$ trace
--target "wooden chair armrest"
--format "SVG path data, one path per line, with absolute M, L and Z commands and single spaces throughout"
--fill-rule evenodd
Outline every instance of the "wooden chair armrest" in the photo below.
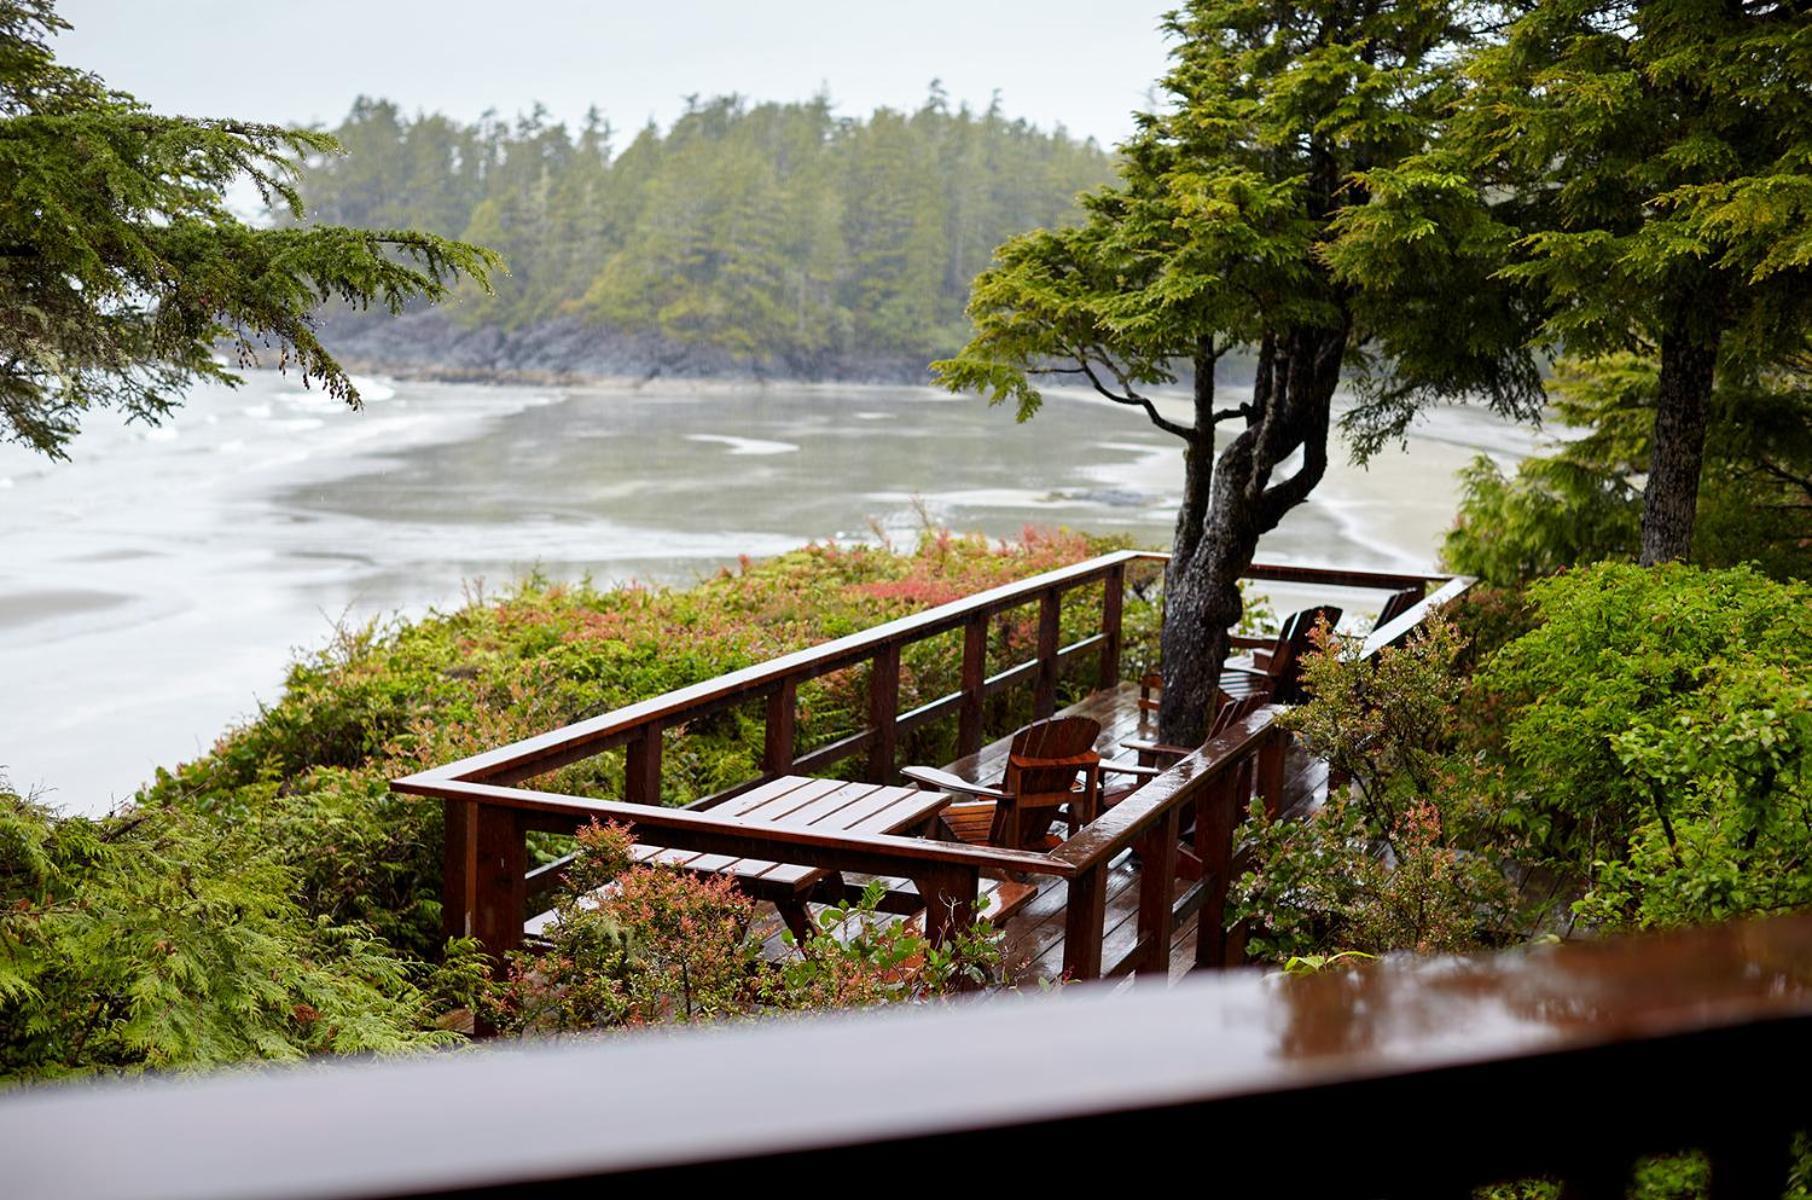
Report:
M 901 769 L 901 775 L 930 789 L 953 792 L 999 800 L 1007 799 L 1009 794 L 1002 790 L 973 783 L 938 768 L 922 766 L 909 766 Z
M 1190 748 L 1178 745 L 1135 739 L 1120 742 L 1122 748 L 1140 753 L 1180 758 L 1193 752 Z
M 1097 752 L 1087 751 L 1076 755 L 1057 757 L 1009 755 L 1009 763 L 1024 768 L 1048 768 L 1071 767 L 1087 768 L 1099 764 L 1102 758 Z
M 1145 778 L 1153 778 L 1163 773 L 1161 768 L 1145 766 L 1108 760 L 1102 762 L 1099 769 L 1104 772 L 1114 772 L 1133 775 Z

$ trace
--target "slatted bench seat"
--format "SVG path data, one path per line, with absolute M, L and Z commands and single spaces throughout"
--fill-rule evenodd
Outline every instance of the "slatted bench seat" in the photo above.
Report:
M 949 802 L 949 796 L 917 789 L 784 775 L 708 810 L 715 816 L 733 818 L 755 827 L 809 828 L 817 831 L 862 834 L 908 834 L 929 832 L 939 813 Z M 696 852 L 638 843 L 633 850 L 637 860 L 696 872 L 732 876 L 745 892 L 757 899 L 773 903 L 795 936 L 808 936 L 810 927 L 806 903 L 816 896 L 840 899 L 846 890 L 837 872 L 775 861 Z M 524 925 L 531 935 L 544 929 L 551 914 L 542 914 Z

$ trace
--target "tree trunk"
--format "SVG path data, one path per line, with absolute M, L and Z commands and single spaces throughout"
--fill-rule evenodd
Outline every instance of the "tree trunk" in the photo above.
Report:
M 1718 354 L 1719 337 L 1695 337 L 1678 323 L 1662 339 L 1658 395 L 1653 430 L 1651 460 L 1644 494 L 1640 562 L 1644 566 L 1690 558 L 1709 406 Z
M 1219 677 L 1228 654 L 1230 633 L 1242 614 L 1243 602 L 1237 581 L 1250 562 L 1258 535 L 1244 536 L 1235 528 L 1241 515 L 1217 510 L 1193 554 L 1183 559 L 1173 555 L 1166 572 L 1161 653 L 1165 672 L 1159 712 L 1159 735 L 1164 742 L 1193 747 L 1204 740 L 1213 715 Z
M 1165 678 L 1158 719 L 1161 740 L 1192 747 L 1203 742 L 1211 721 L 1231 632 L 1243 612 L 1239 581 L 1253 559 L 1259 539 L 1308 496 L 1325 471 L 1332 396 L 1338 382 L 1347 331 L 1340 329 L 1302 329 L 1264 340 L 1245 427 L 1215 460 L 1211 433 L 1191 441 L 1185 455 L 1185 492 L 1165 581 L 1165 608 L 1161 650 Z M 1212 373 L 1205 383 L 1197 373 L 1197 430 L 1211 430 Z M 1300 449 L 1304 462 L 1289 478 L 1271 485 L 1272 471 Z

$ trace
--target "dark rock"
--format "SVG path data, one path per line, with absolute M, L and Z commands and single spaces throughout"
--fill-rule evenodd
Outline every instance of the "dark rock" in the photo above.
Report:
M 508 331 L 494 326 L 464 327 L 441 310 L 424 310 L 396 316 L 343 312 L 321 322 L 321 340 L 348 369 L 410 378 L 488 382 L 573 383 L 604 379 L 648 380 L 659 377 L 764 381 L 838 382 L 919 385 L 932 382 L 925 358 L 919 356 L 833 352 L 763 356 L 740 355 L 719 347 L 679 342 L 656 334 L 627 331 L 564 317 Z

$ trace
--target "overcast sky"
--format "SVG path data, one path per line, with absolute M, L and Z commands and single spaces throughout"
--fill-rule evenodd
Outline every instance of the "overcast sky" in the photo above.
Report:
M 824 86 L 842 113 L 864 113 L 876 106 L 914 107 L 938 77 L 952 98 L 980 107 L 999 88 L 1008 114 L 1094 136 L 1106 146 L 1122 138 L 1166 59 L 1157 19 L 1170 0 L 596 0 L 64 0 L 58 10 L 76 27 L 58 41 L 58 55 L 167 112 L 332 125 L 360 93 L 391 98 L 407 109 L 439 110 L 469 120 L 490 107 L 511 115 L 538 100 L 571 123 L 595 102 L 620 131 L 674 118 L 688 93 L 738 92 L 755 99 L 800 100 Z

